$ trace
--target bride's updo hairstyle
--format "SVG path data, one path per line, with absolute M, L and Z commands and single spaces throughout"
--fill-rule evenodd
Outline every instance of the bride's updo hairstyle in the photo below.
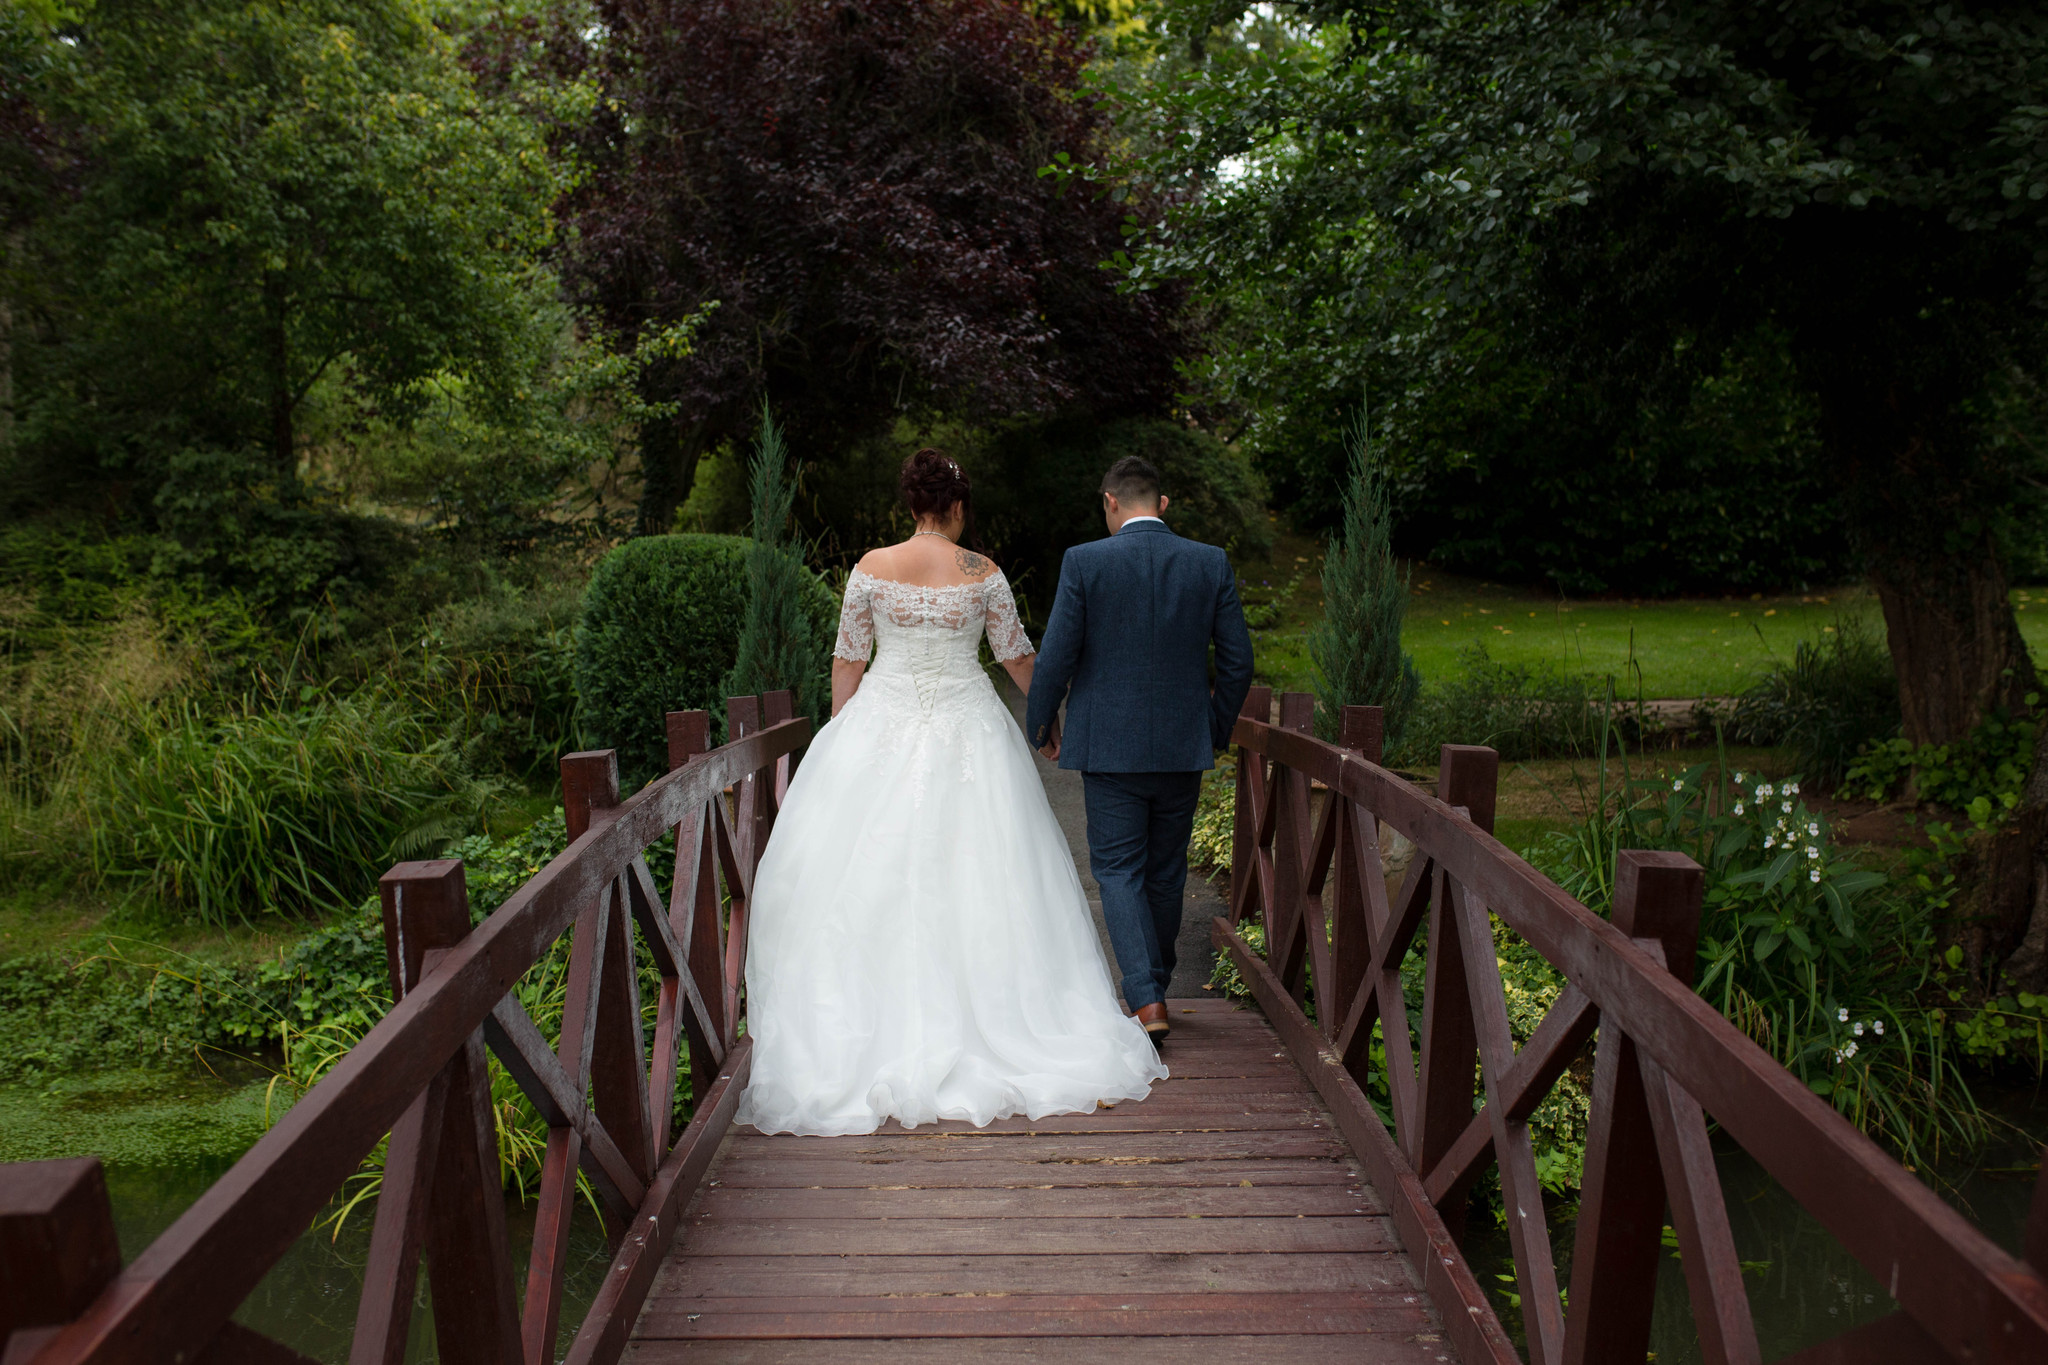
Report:
M 979 552 L 982 548 L 975 532 L 969 479 L 959 463 L 939 449 L 927 447 L 919 450 L 907 459 L 901 469 L 899 485 L 906 504 L 914 518 L 941 517 L 957 505 L 965 519 L 958 543 Z
M 952 507 L 959 506 L 964 514 L 971 517 L 971 489 L 966 475 L 957 462 L 936 448 L 927 447 L 918 450 L 903 463 L 898 486 L 914 518 L 943 517 Z

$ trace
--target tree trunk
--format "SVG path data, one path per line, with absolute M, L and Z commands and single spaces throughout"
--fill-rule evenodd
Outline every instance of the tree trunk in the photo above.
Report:
M 1869 577 L 1881 603 L 1898 679 L 1903 733 L 1915 746 L 1949 744 L 1963 739 L 1994 710 L 2018 711 L 2034 683 L 2034 671 L 2012 607 L 2005 569 L 1987 536 L 1961 554 L 1938 563 L 1875 564 Z
M 1981 391 L 1990 363 L 1963 338 L 1893 320 L 1832 331 L 1826 360 L 1814 365 L 1827 441 L 1842 482 L 1845 504 L 1883 610 L 1899 686 L 1903 735 L 1917 746 L 1956 744 L 1995 711 L 2021 712 L 2038 679 L 2020 632 L 1993 526 L 1997 508 L 2013 495 L 2010 474 L 1971 416 L 1972 401 Z M 1973 842 L 1957 871 L 1960 891 L 1950 906 L 1944 934 L 1964 948 L 1978 981 L 1993 983 L 2001 966 L 2039 984 L 2048 966 L 2048 752 L 2037 745 L 2033 776 L 2015 815 Z
M 269 317 L 271 359 L 270 434 L 273 461 L 280 477 L 288 484 L 296 481 L 297 467 L 293 421 L 293 403 L 286 315 L 287 310 L 285 284 L 281 276 L 273 273 L 266 278 L 264 291 Z

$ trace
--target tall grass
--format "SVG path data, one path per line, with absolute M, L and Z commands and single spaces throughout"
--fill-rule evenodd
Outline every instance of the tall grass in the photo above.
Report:
M 1791 748 L 1795 766 L 1810 779 L 1831 789 L 1841 782 L 1860 749 L 1898 734 L 1901 719 L 1898 686 L 1888 647 L 1859 617 L 1843 616 L 1817 639 L 1798 641 L 1791 659 L 1777 665 L 1737 700 L 1729 726 L 1729 736 L 1740 743 Z
M 210 719 L 189 704 L 148 717 L 129 748 L 96 757 L 85 774 L 94 871 L 107 880 L 145 890 L 163 909 L 217 926 L 276 912 L 297 913 L 356 903 L 385 864 L 439 847 L 471 826 L 489 789 L 465 773 L 455 744 L 397 696 L 372 690 L 342 698 L 314 697 L 297 710 L 257 710 Z
M 1414 701 L 1406 739 L 1391 755 L 1393 761 L 1432 764 L 1442 743 L 1481 744 L 1493 747 L 1507 761 L 1591 753 L 1599 738 L 1604 715 L 1592 680 L 1546 668 L 1493 660 L 1483 644 L 1475 642 L 1459 654 L 1460 672 L 1423 691 Z

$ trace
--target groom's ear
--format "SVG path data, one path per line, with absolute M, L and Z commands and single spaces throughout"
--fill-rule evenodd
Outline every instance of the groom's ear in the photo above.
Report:
M 1158 497 L 1157 504 L 1157 510 L 1159 514 L 1163 516 L 1169 506 L 1170 500 L 1166 495 L 1162 494 Z

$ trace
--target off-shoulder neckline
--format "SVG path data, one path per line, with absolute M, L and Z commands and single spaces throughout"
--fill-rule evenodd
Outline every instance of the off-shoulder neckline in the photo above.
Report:
M 1005 575 L 998 566 L 985 578 L 950 585 L 924 585 L 876 576 L 856 566 L 849 575 L 849 582 L 853 576 L 867 577 L 871 582 L 928 592 L 939 592 L 973 588 L 984 588 Z

